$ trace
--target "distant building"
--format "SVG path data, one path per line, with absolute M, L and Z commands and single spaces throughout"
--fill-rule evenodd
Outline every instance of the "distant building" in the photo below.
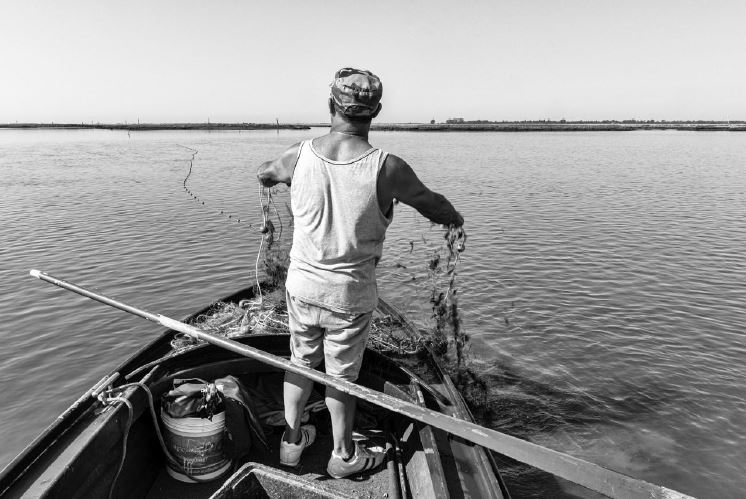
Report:
M 449 118 L 451 119 L 447 119 L 446 122 L 448 124 L 455 124 L 464 123 L 464 118 Z

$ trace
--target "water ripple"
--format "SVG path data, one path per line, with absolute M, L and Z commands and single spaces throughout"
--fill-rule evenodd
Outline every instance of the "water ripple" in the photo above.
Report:
M 488 384 L 489 414 L 485 416 L 492 427 L 702 498 L 738 497 L 746 485 L 741 463 L 746 460 L 746 370 L 743 359 L 746 354 L 746 259 L 746 178 L 741 171 L 746 145 L 737 134 L 678 133 L 530 134 L 431 134 L 377 133 L 373 142 L 407 159 L 426 183 L 452 200 L 465 217 L 469 241 L 458 270 L 463 328 L 471 337 L 471 365 Z M 13 456 L 91 383 L 158 331 L 158 327 L 29 279 L 28 269 L 39 268 L 148 309 L 178 317 L 250 282 L 258 243 L 257 233 L 218 214 L 221 210 L 253 223 L 260 219 L 254 167 L 314 132 L 203 133 L 161 132 L 126 134 L 102 131 L 24 132 L 0 130 L 0 190 L 0 309 L 3 315 L 0 372 L 4 378 L 1 465 Z M 430 325 L 426 263 L 441 241 L 441 232 L 406 206 L 398 205 L 379 270 L 381 293 L 402 307 L 422 328 Z M 520 497 L 558 497 L 579 492 L 534 471 L 506 464 L 506 474 Z M 189 184 L 205 204 L 195 202 L 182 188 L 190 156 L 178 143 L 200 150 Z

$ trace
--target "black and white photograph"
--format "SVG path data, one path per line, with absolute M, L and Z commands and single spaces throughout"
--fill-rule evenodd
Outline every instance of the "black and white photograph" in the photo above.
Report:
M 746 3 L 735 0 L 326 1 L 204 0 L 2 0 L 0 9 L 0 498 L 613 499 L 739 499 L 746 489 L 746 66 Z

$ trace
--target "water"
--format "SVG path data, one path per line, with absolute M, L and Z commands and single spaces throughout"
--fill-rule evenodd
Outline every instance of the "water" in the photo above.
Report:
M 385 133 L 373 133 L 374 143 L 407 159 L 426 183 L 452 200 L 466 218 L 467 248 L 459 265 L 460 303 L 464 331 L 471 335 L 470 366 L 489 384 L 490 426 L 613 469 L 703 498 L 740 497 L 746 484 L 746 382 L 744 327 L 746 323 L 746 217 L 746 142 L 742 134 L 691 132 L 511 133 Z M 261 218 L 254 172 L 259 163 L 277 155 L 288 145 L 322 131 L 200 132 L 145 132 L 0 130 L 0 338 L 0 377 L 3 381 L 0 466 L 4 465 L 88 387 L 160 330 L 157 326 L 27 277 L 33 267 L 162 314 L 180 317 L 251 282 L 259 237 L 248 224 Z M 402 204 L 398 206 L 379 271 L 381 293 L 425 327 L 429 322 L 426 262 L 441 240 L 440 231 Z M 516 467 L 506 471 L 517 498 L 578 493 L 577 489 Z M 179 144 L 198 150 L 189 186 L 201 201 L 195 202 L 181 187 L 192 155 Z

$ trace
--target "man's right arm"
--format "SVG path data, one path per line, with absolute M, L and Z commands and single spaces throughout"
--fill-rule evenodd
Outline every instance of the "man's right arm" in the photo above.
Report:
M 257 174 L 257 178 L 262 185 L 266 187 L 271 187 L 279 183 L 283 183 L 290 185 L 293 175 L 299 152 L 300 142 L 288 148 L 278 159 L 265 162 L 258 169 Z
M 414 208 L 420 213 L 434 223 L 459 226 L 463 225 L 464 219 L 445 196 L 432 191 L 422 183 L 410 166 L 401 158 L 390 154 L 385 161 L 381 174 L 386 188 L 382 190 L 392 197 Z

